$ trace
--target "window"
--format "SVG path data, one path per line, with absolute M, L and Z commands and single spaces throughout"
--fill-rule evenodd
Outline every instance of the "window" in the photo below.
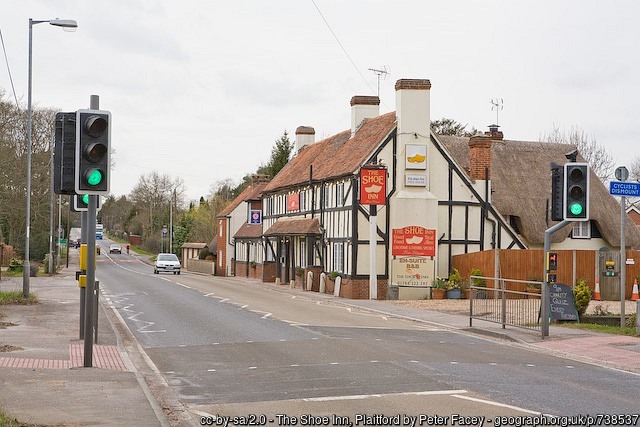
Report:
M 219 236 L 222 237 L 223 233 L 223 220 L 220 220 L 219 223 Z
M 223 253 L 221 249 L 218 254 L 218 263 L 219 267 L 222 267 L 223 265 Z
M 300 258 L 299 263 L 300 267 L 305 267 L 307 266 L 307 262 L 306 255 L 307 257 L 306 250 L 306 241 L 304 237 L 302 237 L 301 240 L 299 248 L 300 248 Z
M 572 238 L 578 238 L 587 239 L 591 238 L 591 226 L 590 221 L 577 221 L 573 223 Z
M 336 206 L 340 206 L 338 207 L 344 206 L 344 183 L 341 183 L 336 186 L 336 200 L 337 198 Z
M 341 242 L 337 243 L 334 243 L 333 248 L 333 270 L 343 273 L 344 271 L 344 244 Z

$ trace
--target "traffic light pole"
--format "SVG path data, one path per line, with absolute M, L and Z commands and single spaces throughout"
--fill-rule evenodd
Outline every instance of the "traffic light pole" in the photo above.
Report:
M 541 337 L 544 338 L 549 336 L 549 286 L 546 262 L 548 255 L 547 255 L 550 250 L 551 242 L 551 237 L 553 233 L 561 229 L 570 223 L 571 221 L 567 220 L 563 220 L 545 231 L 544 240 L 544 249 L 545 275 L 544 282 L 541 293 L 541 308 L 540 312 L 541 320 Z
M 86 214 L 87 244 L 86 286 L 85 303 L 84 359 L 84 367 L 92 367 L 93 346 L 95 321 L 94 316 L 94 303 L 97 309 L 97 301 L 95 297 L 95 277 L 96 255 L 95 243 L 96 235 L 97 200 L 100 197 L 96 195 L 89 195 L 88 209 Z M 99 109 L 99 97 L 96 95 L 91 95 L 90 100 L 90 109 Z

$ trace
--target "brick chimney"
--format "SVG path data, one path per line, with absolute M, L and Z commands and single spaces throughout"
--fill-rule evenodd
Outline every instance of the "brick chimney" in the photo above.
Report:
M 488 135 L 475 135 L 469 138 L 470 156 L 469 167 L 471 180 L 484 180 L 491 177 L 491 155 L 492 137 Z M 485 168 L 487 168 L 488 173 L 485 177 Z
M 499 131 L 498 129 L 500 126 L 496 124 L 491 124 L 493 125 L 489 125 L 489 131 L 484 134 L 489 136 L 494 140 L 503 140 L 503 132 Z
M 300 126 L 296 129 L 295 136 L 295 145 L 296 153 L 300 152 L 305 146 L 315 143 L 315 131 L 313 127 L 307 126 Z
M 380 99 L 376 96 L 353 96 L 350 101 L 351 109 L 351 137 L 353 137 L 365 119 L 373 118 L 379 116 L 379 109 Z

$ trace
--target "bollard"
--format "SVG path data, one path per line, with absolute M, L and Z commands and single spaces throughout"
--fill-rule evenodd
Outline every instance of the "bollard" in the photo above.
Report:
M 312 291 L 313 285 L 313 273 L 312 271 L 308 271 L 307 275 L 306 286 L 306 290 L 308 291 Z
M 636 331 L 640 336 L 640 315 L 639 317 L 640 309 L 640 300 L 636 300 Z
M 319 282 L 319 293 L 323 294 L 326 293 L 326 273 L 322 272 L 320 275 Z
M 337 276 L 335 280 L 334 297 L 339 297 L 340 295 L 341 280 L 342 280 L 341 276 Z

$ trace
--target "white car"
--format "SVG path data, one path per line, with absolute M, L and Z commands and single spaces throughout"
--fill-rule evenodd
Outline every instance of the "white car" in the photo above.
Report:
M 109 248 L 109 253 L 115 253 L 122 254 L 122 248 L 120 244 L 114 243 L 115 244 L 111 244 Z
M 154 274 L 159 274 L 160 271 L 171 272 L 174 274 L 180 274 L 180 270 L 181 266 L 180 262 L 178 258 L 175 254 L 165 253 L 160 253 L 156 258 L 154 265 Z

